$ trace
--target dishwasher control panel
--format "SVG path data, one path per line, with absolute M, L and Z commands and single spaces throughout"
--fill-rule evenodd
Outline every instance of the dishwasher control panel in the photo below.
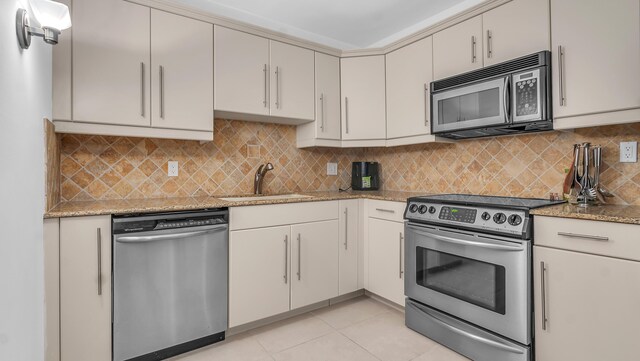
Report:
M 187 212 L 164 213 L 158 214 L 148 214 L 117 216 L 113 216 L 113 234 L 124 234 L 165 230 L 196 227 L 211 226 L 228 223 L 228 209 L 217 210 L 203 210 Z

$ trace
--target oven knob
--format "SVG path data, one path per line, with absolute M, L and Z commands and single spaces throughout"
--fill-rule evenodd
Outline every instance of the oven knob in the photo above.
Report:
M 506 215 L 503 213 L 496 213 L 493 218 L 494 222 L 498 224 L 503 224 L 507 219 Z
M 491 215 L 487 212 L 483 212 L 481 216 L 481 217 L 484 221 L 488 221 L 491 217 Z
M 427 206 L 425 205 L 420 205 L 418 211 L 421 214 L 423 214 L 427 212 Z
M 415 204 L 411 204 L 409 207 L 409 211 L 412 213 L 414 213 L 418 210 L 418 206 Z
M 428 211 L 430 214 L 434 214 L 436 212 L 436 208 L 434 206 L 430 206 L 428 210 Z
M 509 216 L 508 221 L 509 224 L 513 226 L 516 226 L 522 223 L 522 218 L 518 215 L 514 214 L 514 215 Z

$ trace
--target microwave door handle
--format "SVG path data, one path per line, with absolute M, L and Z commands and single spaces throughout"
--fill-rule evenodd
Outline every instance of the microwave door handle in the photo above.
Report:
M 511 97 L 511 76 L 507 76 L 505 80 L 504 88 L 503 101 L 504 102 L 503 107 L 505 118 L 505 123 L 510 123 L 511 121 L 510 113 L 511 109 L 510 105 Z

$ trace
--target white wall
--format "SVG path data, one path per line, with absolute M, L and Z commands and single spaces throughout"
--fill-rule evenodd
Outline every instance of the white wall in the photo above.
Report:
M 15 27 L 16 11 L 21 5 L 19 0 L 0 0 L 0 360 L 23 361 L 38 361 L 44 359 L 43 314 L 44 303 L 43 282 L 43 254 L 42 237 L 44 201 L 44 162 L 43 117 L 51 117 L 51 46 L 44 43 L 41 38 L 34 38 L 30 49 L 22 51 L 17 42 Z

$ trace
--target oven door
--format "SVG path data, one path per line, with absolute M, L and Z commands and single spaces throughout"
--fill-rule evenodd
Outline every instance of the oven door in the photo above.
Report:
M 434 134 L 459 130 L 487 127 L 509 123 L 510 90 L 510 76 L 502 77 L 435 93 L 432 97 L 432 130 Z
M 406 244 L 405 249 L 405 290 L 407 297 L 526 345 L 531 341 L 530 327 L 531 323 L 531 246 L 530 242 L 443 228 L 407 223 L 405 227 Z

